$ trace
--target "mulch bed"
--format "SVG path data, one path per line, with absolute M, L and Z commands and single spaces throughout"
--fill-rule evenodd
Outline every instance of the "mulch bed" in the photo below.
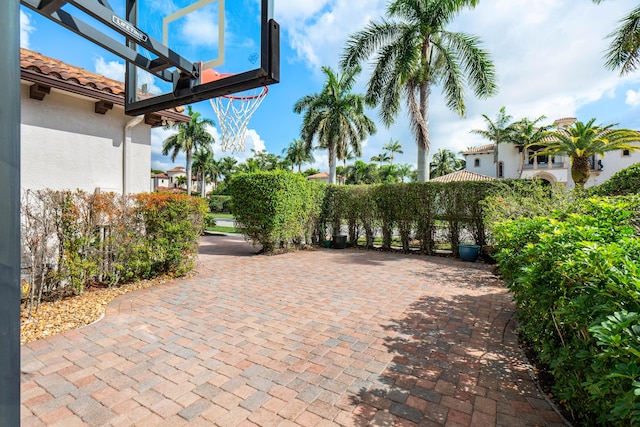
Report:
M 167 282 L 171 277 L 166 276 L 124 284 L 117 286 L 109 287 L 99 284 L 85 287 L 82 295 L 69 296 L 50 301 L 43 301 L 37 311 L 32 312 L 30 317 L 24 302 L 21 306 L 21 324 L 20 343 L 24 344 L 53 335 L 84 326 L 99 320 L 105 312 L 106 307 L 116 296 L 136 290 L 143 289 Z

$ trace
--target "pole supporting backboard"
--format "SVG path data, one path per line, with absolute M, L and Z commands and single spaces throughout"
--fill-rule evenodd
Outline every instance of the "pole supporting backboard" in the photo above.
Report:
M 0 64 L 0 74 L 3 78 L 4 85 L 0 102 L 0 173 L 3 184 L 0 188 L 0 219 L 0 276 L 0 426 L 20 426 L 20 267 L 21 263 L 20 250 L 21 241 L 20 230 L 20 108 L 21 99 L 19 37 L 19 0 L 0 0 L 0 7 Z

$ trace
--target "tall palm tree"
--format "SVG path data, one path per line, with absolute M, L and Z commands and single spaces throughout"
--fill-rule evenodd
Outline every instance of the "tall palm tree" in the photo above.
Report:
M 234 157 L 227 156 L 222 158 L 220 162 L 220 174 L 224 177 L 224 181 L 227 185 L 231 176 L 235 170 L 238 162 Z
M 209 149 L 214 140 L 213 136 L 206 130 L 206 125 L 213 125 L 213 121 L 206 118 L 202 118 L 199 112 L 194 112 L 191 106 L 187 106 L 187 112 L 190 118 L 189 122 L 180 123 L 165 127 L 165 129 L 177 130 L 177 133 L 167 138 L 163 143 L 162 154 L 167 156 L 171 151 L 171 160 L 174 161 L 180 151 L 185 152 L 186 160 L 186 166 L 187 194 L 191 195 L 191 169 L 193 152 L 201 147 Z
M 521 178 L 524 167 L 524 160 L 527 147 L 539 142 L 546 137 L 546 133 L 552 126 L 538 126 L 538 123 L 547 118 L 543 115 L 533 120 L 529 120 L 528 118 L 524 118 L 515 123 L 512 124 L 513 132 L 507 142 L 512 143 L 517 146 L 519 153 L 519 168 L 518 170 L 519 178 Z
M 347 165 L 347 161 L 356 159 L 357 157 L 353 150 L 349 149 L 349 147 L 343 147 L 347 149 L 342 154 L 337 156 L 337 157 L 343 161 L 343 169 L 346 169 Z
M 432 177 L 438 177 L 446 175 L 462 169 L 464 166 L 463 160 L 456 157 L 456 155 L 453 151 L 441 148 L 432 156 L 432 160 L 430 164 L 430 173 Z
M 499 177 L 498 151 L 501 143 L 512 142 L 513 135 L 515 130 L 514 123 L 511 123 L 512 117 L 506 113 L 506 107 L 502 106 L 497 114 L 495 122 L 493 121 L 485 114 L 482 115 L 487 124 L 487 129 L 485 130 L 473 129 L 471 133 L 477 134 L 491 141 L 495 144 L 494 151 L 494 162 L 496 169 L 496 177 Z
M 193 158 L 192 169 L 200 179 L 201 197 L 206 197 L 206 183 L 207 177 L 210 177 L 215 166 L 216 166 L 212 150 L 200 148 L 195 153 Z
M 630 11 L 628 15 L 621 19 L 619 27 L 608 35 L 612 40 L 608 50 L 605 55 L 606 65 L 610 70 L 620 69 L 620 74 L 624 75 L 636 70 L 640 65 L 640 6 L 638 6 Z M 603 0 L 593 0 L 593 2 L 599 4 Z
M 571 176 L 576 186 L 583 188 L 590 176 L 591 163 L 590 158 L 595 155 L 603 156 L 607 152 L 621 150 L 635 151 L 640 149 L 640 133 L 629 129 L 611 129 L 618 124 L 610 124 L 605 126 L 594 125 L 595 117 L 586 123 L 577 121 L 572 126 L 545 133 L 545 138 L 529 146 L 542 148 L 538 155 L 551 155 L 561 153 L 568 155 L 571 161 Z
M 390 152 L 390 163 L 393 163 L 394 157 L 395 157 L 395 153 L 403 154 L 402 146 L 399 142 L 399 141 L 391 139 L 387 144 L 383 145 L 383 149 L 389 152 Z
M 384 162 L 388 162 L 392 159 L 391 158 L 386 152 L 384 152 L 377 155 L 371 157 L 370 161 L 375 162 L 379 162 L 380 164 L 381 167 L 383 163 Z
M 461 116 L 465 115 L 464 91 L 466 82 L 478 97 L 483 98 L 493 95 L 497 90 L 494 66 L 487 51 L 481 49 L 479 37 L 459 32 L 446 31 L 446 27 L 464 7 L 474 7 L 479 0 L 392 0 L 387 7 L 387 18 L 379 22 L 370 22 L 366 28 L 350 37 L 341 61 L 342 66 L 354 66 L 368 61 L 371 56 L 375 56 L 375 68 L 368 83 L 367 100 L 371 105 L 380 104 L 380 117 L 386 126 L 392 125 L 400 109 L 400 97 L 404 95 L 411 125 L 418 147 L 418 180 L 425 181 L 429 180 L 428 157 L 431 144 L 429 126 L 429 97 L 432 85 L 441 84 L 447 106 Z
M 298 167 L 298 172 L 301 173 L 301 165 L 307 163 L 313 163 L 315 160 L 312 151 L 308 145 L 304 141 L 300 139 L 295 139 L 290 142 L 288 147 L 284 148 L 282 151 L 285 155 L 285 159 L 290 162 L 293 170 L 295 165 L 299 166 Z
M 360 71 L 360 67 L 347 67 L 341 75 L 335 72 L 329 67 L 321 68 L 327 79 L 321 92 L 305 96 L 297 101 L 294 106 L 294 112 L 299 114 L 304 112 L 301 134 L 303 140 L 311 147 L 316 138 L 320 147 L 328 149 L 330 174 L 329 179 L 330 183 L 336 183 L 336 156 L 343 152 L 340 148 L 350 146 L 358 156 L 361 151 L 361 142 L 370 135 L 376 132 L 376 125 L 364 112 L 365 100 L 363 95 L 350 93 L 355 83 L 355 77 Z

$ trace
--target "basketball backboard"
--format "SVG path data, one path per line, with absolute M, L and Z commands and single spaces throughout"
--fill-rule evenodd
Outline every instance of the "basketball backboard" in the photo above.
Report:
M 168 82 L 134 65 L 128 66 L 126 111 L 131 114 L 145 113 L 150 106 L 166 108 L 178 100 L 182 104 L 208 99 L 274 83 L 279 80 L 279 26 L 272 18 L 274 0 L 136 0 L 137 10 L 131 10 L 128 21 L 150 37 L 160 40 L 163 45 L 194 63 L 196 78 L 191 79 L 184 75 L 180 78 L 180 70 L 171 71 L 176 77 L 174 81 Z M 154 56 L 139 44 L 137 49 L 140 54 L 150 58 Z
M 125 83 L 125 113 L 132 115 L 145 114 L 279 82 L 279 26 L 273 18 L 273 0 L 19 0 L 22 4 L 92 41 L 127 61 Z

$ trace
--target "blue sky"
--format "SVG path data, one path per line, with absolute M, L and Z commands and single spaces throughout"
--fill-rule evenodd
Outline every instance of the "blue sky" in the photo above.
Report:
M 547 124 L 560 117 L 576 117 L 584 122 L 593 117 L 601 124 L 619 123 L 621 127 L 640 129 L 640 71 L 621 78 L 616 71 L 605 70 L 603 56 L 609 42 L 606 37 L 633 5 L 621 0 L 594 5 L 590 0 L 532 0 L 524 2 L 509 0 L 483 0 L 475 9 L 463 12 L 448 29 L 478 35 L 494 61 L 499 81 L 499 94 L 487 100 L 479 100 L 470 95 L 466 98 L 467 114 L 463 119 L 447 109 L 438 87 L 433 87 L 430 105 L 432 152 L 443 147 L 458 152 L 468 147 L 488 143 L 478 136 L 470 134 L 470 130 L 485 128 L 482 113 L 493 118 L 503 104 L 514 118 L 547 116 Z M 279 154 L 299 134 L 302 117 L 292 112 L 293 104 L 303 96 L 320 91 L 324 80 L 320 68 L 326 65 L 336 69 L 347 37 L 362 28 L 371 20 L 379 20 L 384 14 L 387 0 L 275 0 L 275 18 L 281 26 L 281 82 L 271 86 L 268 95 L 250 122 L 246 140 L 246 152 L 234 154 L 241 161 L 250 155 L 251 148 Z M 21 43 L 24 47 L 110 77 L 122 79 L 124 66 L 121 60 L 89 42 L 24 8 L 21 12 Z M 404 111 L 400 113 L 395 124 L 388 129 L 379 122 L 377 110 L 370 110 L 369 116 L 378 122 L 378 132 L 365 141 L 362 158 L 366 161 L 382 151 L 381 147 L 392 139 L 400 141 L 405 154 L 396 155 L 396 162 L 416 164 L 416 146 Z M 179 156 L 174 163 L 160 154 L 162 141 L 170 134 L 165 129 L 154 129 L 152 133 L 152 167 L 165 170 L 184 163 L 184 158 Z M 209 102 L 200 102 L 193 107 L 204 116 L 216 121 Z M 328 171 L 326 151 L 317 151 L 315 168 Z M 365 67 L 355 91 L 364 92 L 371 68 Z M 216 157 L 228 156 L 214 143 Z M 116 11 L 121 1 L 110 0 Z M 152 0 L 157 4 L 168 3 L 172 0 Z M 210 131 L 217 138 L 217 128 Z

